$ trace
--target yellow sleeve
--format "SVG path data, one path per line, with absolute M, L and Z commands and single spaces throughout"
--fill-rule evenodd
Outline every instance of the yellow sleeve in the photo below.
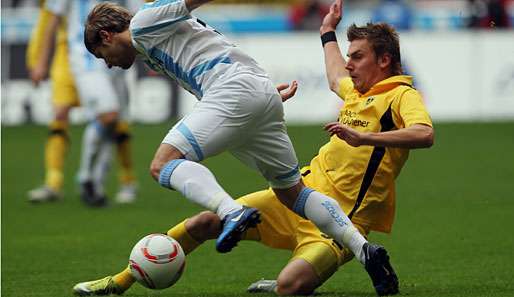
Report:
M 424 124 L 432 127 L 432 121 L 424 104 L 422 98 L 420 94 L 417 90 L 409 88 L 409 90 L 405 91 L 402 95 L 399 100 L 397 109 L 404 127 L 408 127 L 417 124 Z
M 44 36 L 48 22 L 50 18 L 51 14 L 48 10 L 41 9 L 39 15 L 38 20 L 32 31 L 27 50 L 26 55 L 26 63 L 28 68 L 33 68 L 38 62 Z
M 339 88 L 337 93 L 339 97 L 345 100 L 348 94 L 349 94 L 353 91 L 354 87 L 350 77 L 344 77 L 346 78 L 342 78 L 339 82 Z

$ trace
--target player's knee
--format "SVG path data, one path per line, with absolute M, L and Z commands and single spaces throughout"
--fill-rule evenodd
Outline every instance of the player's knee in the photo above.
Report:
M 66 122 L 68 121 L 68 117 L 70 109 L 70 107 L 60 107 L 55 109 L 55 119 L 59 121 Z
M 161 170 L 164 165 L 163 163 L 156 160 L 153 160 L 150 165 L 150 170 L 149 168 L 150 174 L 154 179 L 154 180 L 159 181 L 159 178 Z
M 314 291 L 321 283 L 317 273 L 316 272 L 313 265 L 302 259 L 296 259 L 292 261 L 282 270 L 277 279 L 276 293 L 280 295 L 311 295 Z
M 277 284 L 276 293 L 283 296 L 294 295 L 311 295 L 314 291 L 316 287 L 315 283 L 307 279 L 300 277 L 287 276 L 287 277 L 282 276 L 277 279 Z
M 115 127 L 117 123 L 119 115 L 118 116 L 118 112 L 108 112 L 98 115 L 97 119 L 103 126 L 108 127 Z
M 159 181 L 161 172 L 171 161 L 185 158 L 184 157 L 183 154 L 177 149 L 171 145 L 162 143 L 154 157 L 150 165 L 150 173 L 153 178 L 157 181 Z M 179 164 L 177 162 L 173 166 L 172 164 L 169 166 L 175 167 Z M 169 175 L 173 172 L 173 170 L 169 171 Z M 170 176 L 166 176 L 165 179 L 169 178 Z
M 209 239 L 214 239 L 219 235 L 221 228 L 221 221 L 218 215 L 210 211 L 205 211 L 189 219 L 186 223 L 186 227 L 189 234 L 197 240 L 202 242 Z
M 294 209 L 293 208 L 301 190 L 305 187 L 302 182 L 300 182 L 295 185 L 289 188 L 285 189 L 273 189 L 279 200 L 290 209 Z

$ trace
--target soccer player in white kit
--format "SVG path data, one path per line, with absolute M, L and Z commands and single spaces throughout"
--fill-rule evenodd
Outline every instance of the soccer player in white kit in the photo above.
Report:
M 353 252 L 373 279 L 388 285 L 389 258 L 384 248 L 370 243 L 359 233 L 334 199 L 306 187 L 302 182 L 294 149 L 286 131 L 281 97 L 265 72 L 253 59 L 241 51 L 218 32 L 190 14 L 191 11 L 210 0 L 158 0 L 145 5 L 133 16 L 124 8 L 114 4 L 105 3 L 97 5 L 88 16 L 84 38 L 87 49 L 99 59 L 104 59 L 109 67 L 118 66 L 124 69 L 130 68 L 137 56 L 141 57 L 151 68 L 167 75 L 197 97 L 198 101 L 193 110 L 174 126 L 164 138 L 154 157 L 150 167 L 151 175 L 164 187 L 177 190 L 188 199 L 216 213 L 223 220 L 223 229 L 216 241 L 216 247 L 219 252 L 228 252 L 235 246 L 246 229 L 258 223 L 259 215 L 257 209 L 244 207 L 236 202 L 223 190 L 209 170 L 198 162 L 224 151 L 229 151 L 245 164 L 258 170 L 268 182 L 282 203 L 299 215 L 310 220 L 322 231 Z
M 101 1 L 89 0 L 74 1 L 70 0 L 47 0 L 44 7 L 53 14 L 55 20 L 49 25 L 56 28 L 58 23 L 65 21 L 68 34 L 68 44 L 71 69 L 79 95 L 91 121 L 84 130 L 80 167 L 78 174 L 78 179 L 81 186 L 81 197 L 87 205 L 95 207 L 104 206 L 106 202 L 104 190 L 104 183 L 112 158 L 112 147 L 113 141 L 122 140 L 118 137 L 128 134 L 117 131 L 118 121 L 127 118 L 128 98 L 128 90 L 124 75 L 117 71 L 107 68 L 105 64 L 99 61 L 85 49 L 83 43 L 84 23 L 90 10 Z M 129 202 L 135 198 L 135 183 L 129 180 L 127 184 L 123 185 L 117 199 L 121 197 L 125 200 L 120 202 Z M 48 34 L 52 35 L 51 29 Z

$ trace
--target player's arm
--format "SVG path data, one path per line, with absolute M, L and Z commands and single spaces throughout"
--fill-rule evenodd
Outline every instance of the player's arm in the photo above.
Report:
M 336 135 L 343 140 L 352 146 L 356 147 L 364 145 L 374 146 L 408 148 L 408 149 L 419 148 L 427 148 L 432 146 L 434 141 L 434 131 L 432 127 L 424 124 L 415 124 L 411 126 L 397 130 L 384 132 L 360 132 L 338 122 L 335 122 L 326 124 L 324 129 L 332 135 Z
M 434 129 L 428 125 L 422 124 L 415 124 L 409 127 L 397 130 L 384 132 L 360 132 L 338 122 L 325 124 L 325 130 L 331 134 L 329 135 L 335 135 L 345 141 L 350 145 L 355 147 L 363 145 L 390 147 L 397 147 L 413 149 L 414 148 L 424 148 L 431 147 L 434 143 Z
M 54 45 L 58 27 L 61 21 L 61 17 L 54 14 L 50 13 L 46 29 L 42 37 L 40 51 L 39 55 L 39 59 L 35 65 L 30 71 L 30 77 L 33 82 L 37 85 L 41 81 L 45 79 L 48 75 L 49 67 L 50 60 Z
M 183 0 L 177 1 L 155 0 L 147 3 L 135 14 L 131 21 L 131 28 L 132 38 L 137 40 L 140 36 L 145 35 L 148 31 L 152 32 L 156 27 L 161 28 L 167 25 L 173 25 L 177 23 L 191 18 L 190 12 L 195 9 L 212 0 Z
M 320 30 L 320 34 L 322 39 L 326 70 L 327 79 L 331 90 L 336 93 L 339 91 L 339 83 L 341 79 L 349 75 L 346 69 L 345 70 L 346 63 L 342 55 L 341 51 L 335 38 L 335 31 L 342 17 L 343 0 L 336 0 L 331 6 L 328 14 L 324 18 Z

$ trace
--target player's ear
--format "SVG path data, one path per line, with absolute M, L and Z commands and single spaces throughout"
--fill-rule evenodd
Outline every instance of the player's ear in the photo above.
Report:
M 102 41 L 102 43 L 106 43 L 104 42 L 110 43 L 112 40 L 112 33 L 105 30 L 100 30 L 99 33 L 100 37 Z
M 392 59 L 391 55 L 388 53 L 383 53 L 378 59 L 378 63 L 380 67 L 380 68 L 385 69 L 389 67 L 391 67 Z

